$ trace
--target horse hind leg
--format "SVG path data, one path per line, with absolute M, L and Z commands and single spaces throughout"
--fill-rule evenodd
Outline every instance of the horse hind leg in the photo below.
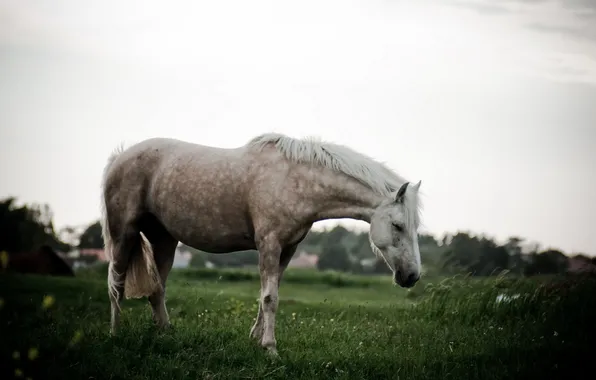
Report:
M 107 235 L 107 247 L 110 247 L 111 258 L 109 267 L 108 278 L 109 295 L 111 307 L 111 334 L 115 336 L 120 320 L 120 304 L 123 298 L 139 298 L 151 295 L 161 288 L 161 280 L 155 262 L 151 245 L 142 237 L 141 232 L 136 223 L 128 222 L 119 238 L 111 240 L 111 235 Z
M 153 320 L 159 328 L 164 328 L 171 327 L 168 314 L 165 300 L 166 290 L 166 282 L 174 261 L 176 247 L 178 243 L 157 220 L 150 220 L 142 229 L 143 233 L 150 242 L 154 258 L 161 282 L 161 286 L 152 293 L 148 298 L 152 311 Z
M 136 250 L 140 250 L 140 239 L 137 231 L 133 227 L 128 227 L 119 239 L 114 240 L 111 247 L 105 247 L 110 250 L 111 258 L 108 271 L 108 289 L 111 308 L 111 313 L 110 334 L 115 335 L 120 322 L 120 303 L 124 297 L 125 289 L 126 277 L 128 269 L 128 265 L 132 252 Z

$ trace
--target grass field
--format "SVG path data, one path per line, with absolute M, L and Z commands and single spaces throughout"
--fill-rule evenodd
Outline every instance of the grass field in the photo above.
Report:
M 73 279 L 32 276 L 0 275 L 0 309 L 1 369 L 0 378 L 63 379 L 246 379 L 256 378 L 301 379 L 329 378 L 344 379 L 453 379 L 572 378 L 571 371 L 594 368 L 588 357 L 594 344 L 596 320 L 595 279 L 550 278 L 516 279 L 501 277 L 485 279 L 454 278 L 424 279 L 410 291 L 392 286 L 388 277 L 365 277 L 290 270 L 282 282 L 276 332 L 281 360 L 271 361 L 248 335 L 256 313 L 259 280 L 256 273 L 238 271 L 178 270 L 173 272 L 168 283 L 168 307 L 174 331 L 158 332 L 152 325 L 148 303 L 144 300 L 126 300 L 123 304 L 122 326 L 118 337 L 109 338 L 109 308 L 104 270 L 81 272 Z M 520 296 L 499 301 L 503 295 Z

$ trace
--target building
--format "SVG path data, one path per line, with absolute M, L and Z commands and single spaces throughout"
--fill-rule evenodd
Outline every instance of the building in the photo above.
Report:
M 304 251 L 302 251 L 293 257 L 288 266 L 288 268 L 317 268 L 318 256 L 314 254 L 310 254 Z

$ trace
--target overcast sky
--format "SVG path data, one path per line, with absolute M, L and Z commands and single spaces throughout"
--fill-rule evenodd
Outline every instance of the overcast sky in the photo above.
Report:
M 274 131 L 298 137 L 312 135 L 346 145 L 385 162 L 412 181 L 422 180 L 424 199 L 423 230 L 439 236 L 462 229 L 487 234 L 501 241 L 514 234 L 569 253 L 581 251 L 596 256 L 596 4 L 589 0 L 446 1 L 434 0 L 167 1 L 0 0 L 0 197 L 16 196 L 20 202 L 48 203 L 54 211 L 55 226 L 89 224 L 99 217 L 100 179 L 108 155 L 121 141 L 130 144 L 152 136 L 165 136 L 224 147 L 237 147 L 259 133 Z M 362 223 L 346 223 L 361 228 Z

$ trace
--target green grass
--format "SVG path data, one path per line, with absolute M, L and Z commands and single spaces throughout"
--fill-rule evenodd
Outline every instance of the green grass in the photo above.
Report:
M 271 361 L 248 335 L 257 311 L 258 276 L 255 272 L 234 270 L 213 271 L 179 270 L 173 272 L 168 283 L 168 307 L 174 330 L 161 333 L 152 326 L 149 304 L 144 300 L 124 300 L 122 323 L 119 336 L 109 337 L 109 309 L 104 268 L 77 273 L 77 279 L 0 275 L 0 362 L 1 378 L 13 378 L 17 368 L 25 379 L 239 379 L 248 378 L 307 379 L 329 378 L 342 379 L 464 379 L 567 378 L 571 370 L 589 368 L 587 357 L 595 338 L 596 312 L 594 279 L 550 278 L 516 279 L 504 277 L 473 279 L 463 277 L 423 280 L 409 291 L 393 286 L 387 276 L 368 277 L 289 270 L 282 282 L 276 332 L 281 360 Z M 510 302 L 495 303 L 498 294 L 521 295 Z M 45 310 L 42 303 L 45 295 L 54 296 L 55 303 Z M 29 348 L 37 348 L 38 355 L 33 361 L 27 357 Z

